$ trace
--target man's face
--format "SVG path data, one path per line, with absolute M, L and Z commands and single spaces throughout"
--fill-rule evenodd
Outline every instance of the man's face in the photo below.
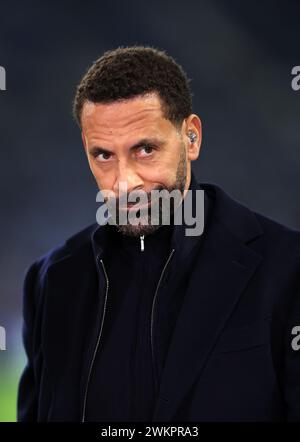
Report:
M 155 189 L 159 190 L 164 189 L 171 191 L 178 188 L 181 192 L 188 188 L 190 181 L 190 161 L 187 148 L 188 138 L 183 136 L 183 127 L 179 130 L 168 120 L 164 117 L 160 101 L 156 93 L 131 99 L 105 104 L 86 102 L 83 107 L 81 120 L 82 126 L 82 136 L 90 168 L 100 190 L 113 191 L 118 205 L 118 199 L 124 192 L 137 194 L 142 191 L 148 194 L 151 203 L 150 192 Z M 157 229 L 158 225 L 136 225 L 128 224 L 119 226 L 119 230 L 125 234 L 136 236 L 149 233 Z M 123 208 L 128 211 L 130 206 Z

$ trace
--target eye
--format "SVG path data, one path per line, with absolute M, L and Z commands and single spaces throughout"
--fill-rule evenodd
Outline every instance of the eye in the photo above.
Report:
M 140 148 L 139 148 L 138 152 L 138 156 L 144 158 L 148 157 L 152 155 L 155 148 L 149 145 L 146 145 Z
M 96 156 L 96 160 L 100 162 L 106 162 L 110 159 L 112 155 L 108 152 L 101 152 Z

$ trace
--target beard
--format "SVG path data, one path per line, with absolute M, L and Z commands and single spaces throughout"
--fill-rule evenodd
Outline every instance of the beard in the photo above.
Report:
M 148 206 L 141 209 L 130 208 L 129 211 L 135 219 L 134 224 L 130 221 L 125 224 L 119 221 L 124 217 L 124 210 L 120 213 L 120 198 L 106 199 L 106 204 L 111 217 L 110 223 L 114 224 L 119 232 L 127 236 L 136 237 L 151 234 L 158 230 L 161 225 L 172 224 L 175 210 L 179 202 L 169 196 L 174 190 L 176 196 L 180 195 L 181 200 L 185 189 L 187 170 L 187 165 L 185 147 L 184 143 L 182 142 L 181 150 L 176 172 L 175 182 L 168 186 L 157 186 L 148 193 L 144 192 L 142 201 L 148 202 Z M 157 192 L 151 194 L 153 190 L 161 193 L 159 201 L 151 196 Z M 139 192 L 132 191 L 130 200 L 138 198 Z M 128 193 L 125 200 L 128 201 Z M 126 215 L 130 218 L 127 210 Z

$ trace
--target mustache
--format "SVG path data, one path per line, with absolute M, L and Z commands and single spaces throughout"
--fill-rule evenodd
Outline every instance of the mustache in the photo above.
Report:
M 160 191 L 164 190 L 169 191 L 171 190 L 167 187 L 160 185 L 155 187 L 149 192 L 143 191 L 135 191 L 127 192 L 119 194 L 119 196 L 114 196 L 106 197 L 104 198 L 105 202 L 109 203 L 112 200 L 116 202 L 116 204 L 122 206 L 119 201 L 123 201 L 127 204 L 130 199 L 130 203 L 133 204 L 137 203 L 137 204 L 141 201 L 145 201 L 147 198 L 147 202 L 150 203 L 153 195 L 152 194 L 153 191 Z

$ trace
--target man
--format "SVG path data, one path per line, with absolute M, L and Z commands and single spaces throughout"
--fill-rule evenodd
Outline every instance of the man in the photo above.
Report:
M 18 402 L 18 421 L 183 421 L 300 420 L 300 355 L 298 341 L 300 321 L 299 275 L 300 265 L 300 234 L 248 209 L 230 197 L 217 185 L 197 182 L 191 170 L 191 162 L 198 158 L 201 144 L 201 123 L 199 117 L 192 113 L 191 95 L 187 78 L 181 67 L 165 53 L 148 47 L 129 47 L 107 52 L 90 67 L 78 87 L 74 102 L 74 113 L 79 125 L 88 162 L 100 190 L 111 192 L 105 201 L 114 222 L 101 225 L 96 223 L 68 239 L 66 243 L 37 260 L 28 270 L 24 285 L 24 341 L 28 362 L 20 380 Z M 146 193 L 148 208 L 153 206 L 152 190 L 179 191 L 182 197 L 179 204 L 170 209 L 171 222 L 120 224 L 120 216 L 133 208 L 131 203 L 120 205 L 113 215 L 113 195 L 119 203 L 122 195 Z M 175 214 L 184 208 L 188 192 L 192 192 L 192 211 L 197 209 L 196 190 L 204 191 L 204 230 L 201 235 L 186 235 L 186 224 L 175 224 Z M 142 205 L 136 205 L 135 214 L 141 213 Z

